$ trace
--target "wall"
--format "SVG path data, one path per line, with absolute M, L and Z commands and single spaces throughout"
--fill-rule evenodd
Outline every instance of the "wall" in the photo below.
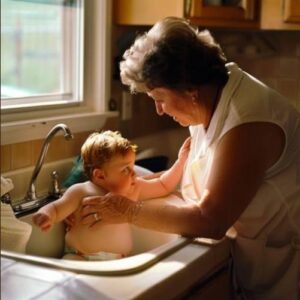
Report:
M 288 101 L 296 107 L 300 112 L 300 46 L 299 31 L 287 32 L 289 31 L 268 31 L 248 32 L 226 31 L 212 31 L 213 34 L 222 47 L 229 61 L 233 61 L 238 63 L 240 67 L 266 84 L 273 88 L 286 97 Z
M 299 32 L 255 32 L 221 31 L 222 30 L 213 32 L 217 40 L 223 47 L 227 56 L 230 61 L 235 61 L 245 70 L 264 82 L 277 90 L 288 98 L 288 100 L 300 110 L 300 47 Z M 120 130 L 126 137 L 135 139 L 147 135 L 154 134 L 159 131 L 179 127 L 172 119 L 166 116 L 158 117 L 151 99 L 144 95 L 133 95 L 133 116 L 131 120 L 127 121 L 122 121 L 116 117 L 109 120 L 103 129 Z M 1 173 L 22 168 L 33 166 L 37 160 L 43 140 L 35 140 L 30 142 L 1 146 Z M 50 146 L 47 158 L 47 162 L 59 160 L 72 157 L 79 154 L 81 145 L 84 140 L 88 136 L 89 132 L 84 132 L 75 135 L 75 139 L 67 142 L 61 137 L 56 137 Z M 119 110 L 121 106 L 121 92 L 123 88 L 115 77 L 112 84 L 112 96 L 117 103 Z M 114 44 L 118 44 L 115 39 Z
M 130 120 L 122 121 L 120 117 L 119 122 L 119 129 L 122 134 L 127 137 L 131 139 L 141 137 L 147 135 L 154 134 L 162 130 L 171 129 L 176 129 L 181 127 L 174 120 L 166 115 L 160 116 L 157 115 L 154 104 L 152 99 L 147 96 L 143 94 L 139 94 L 135 95 L 132 95 L 132 117 Z M 122 99 L 121 93 L 118 97 L 119 97 L 121 103 Z
M 29 167 L 34 166 L 38 158 L 44 139 L 34 140 L 26 142 L 6 145 L 1 145 L 1 174 L 5 172 L 16 170 Z M 91 132 L 82 132 L 74 134 L 74 139 L 66 141 L 62 135 L 55 136 L 51 142 L 45 159 L 45 163 L 52 162 L 69 158 L 76 156 L 80 153 L 80 149 L 84 141 Z M 116 118 L 110 118 L 106 123 L 102 129 L 106 129 L 117 130 L 117 125 L 118 123 Z
M 123 135 L 131 139 L 140 137 L 145 135 L 149 135 L 162 130 L 179 128 L 181 127 L 168 116 L 158 116 L 155 110 L 155 106 L 153 104 L 153 100 L 144 94 L 136 94 L 132 96 L 132 118 L 129 120 L 125 120 L 119 119 L 119 129 Z M 112 71 L 113 75 L 112 82 L 112 91 L 111 96 L 122 116 L 122 91 L 128 91 L 128 87 L 121 85 L 119 73 L 119 64 L 126 49 L 130 47 L 136 36 L 141 34 L 149 29 L 149 27 L 137 26 L 121 26 L 113 25 L 113 37 L 112 44 L 113 60 Z

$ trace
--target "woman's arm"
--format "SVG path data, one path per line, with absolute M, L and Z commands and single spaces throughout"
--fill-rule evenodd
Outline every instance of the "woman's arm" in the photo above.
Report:
M 234 223 L 246 208 L 261 185 L 266 170 L 278 160 L 284 148 L 284 134 L 278 126 L 270 123 L 250 123 L 242 125 L 231 130 L 221 139 L 214 153 L 214 159 L 204 193 L 198 203 L 184 206 L 165 205 L 146 202 L 133 202 L 118 196 L 111 198 L 93 198 L 84 200 L 84 205 L 88 203 L 89 207 L 84 207 L 82 214 L 84 224 L 93 224 L 94 220 L 90 214 L 97 212 L 104 222 L 114 223 L 129 222 L 142 227 L 155 230 L 179 234 L 192 237 L 200 236 L 218 239 L 224 236 L 226 232 Z
M 191 138 L 187 138 L 181 147 L 179 151 L 178 158 L 171 168 L 163 172 L 158 176 L 154 178 L 150 179 L 146 178 L 137 178 L 137 182 L 140 189 L 140 193 L 139 198 L 140 200 L 149 199 L 153 198 L 160 197 L 170 194 L 171 192 L 175 190 L 182 176 L 184 166 L 187 159 L 190 147 Z

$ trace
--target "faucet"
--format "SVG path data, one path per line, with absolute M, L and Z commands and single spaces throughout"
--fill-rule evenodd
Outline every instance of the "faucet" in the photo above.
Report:
M 32 174 L 28 189 L 26 195 L 24 199 L 27 202 L 37 200 L 36 190 L 35 183 L 38 175 L 44 162 L 45 157 L 46 155 L 51 141 L 58 131 L 62 130 L 64 132 L 64 136 L 66 140 L 69 140 L 73 138 L 73 136 L 69 128 L 64 124 L 57 124 L 51 129 L 47 135 L 42 147 L 40 154 Z

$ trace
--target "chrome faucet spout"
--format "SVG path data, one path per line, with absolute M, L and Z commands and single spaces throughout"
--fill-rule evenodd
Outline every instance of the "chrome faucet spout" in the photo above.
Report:
M 73 138 L 73 136 L 69 128 L 64 124 L 57 124 L 51 129 L 47 135 L 42 147 L 40 154 L 32 174 L 27 193 L 24 200 L 27 201 L 37 200 L 35 183 L 43 164 L 51 141 L 58 131 L 62 130 L 64 132 L 64 136 L 66 140 L 69 140 Z

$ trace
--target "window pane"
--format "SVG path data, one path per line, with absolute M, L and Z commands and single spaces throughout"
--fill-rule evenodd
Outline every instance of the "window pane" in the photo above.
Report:
M 18 106 L 34 104 L 42 104 L 60 101 L 65 102 L 80 101 L 81 74 L 82 54 L 81 36 L 82 16 L 80 1 L 70 1 L 66 3 L 62 0 L 1 0 L 1 103 L 3 108 L 13 105 Z

